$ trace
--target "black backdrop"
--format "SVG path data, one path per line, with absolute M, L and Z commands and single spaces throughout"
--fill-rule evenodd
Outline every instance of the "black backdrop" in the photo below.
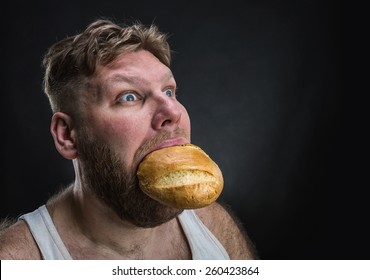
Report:
M 174 54 L 172 67 L 179 86 L 179 99 L 188 109 L 192 122 L 192 142 L 200 146 L 218 162 L 224 174 L 225 187 L 220 199 L 229 204 L 242 221 L 263 259 L 357 259 L 366 257 L 364 250 L 358 249 L 361 226 L 354 222 L 342 205 L 353 205 L 351 201 L 342 202 L 348 196 L 344 186 L 358 170 L 353 166 L 352 149 L 342 148 L 354 143 L 346 132 L 354 129 L 353 124 L 348 122 L 349 105 L 344 99 L 342 67 L 343 61 L 341 8 L 338 1 L 270 1 L 266 0 L 214 2 L 188 1 L 106 1 L 38 1 L 37 5 L 29 1 L 5 3 L 6 26 L 2 31 L 3 66 L 2 85 L 2 134 L 3 182 L 1 191 L 0 210 L 1 217 L 14 216 L 33 210 L 46 200 L 59 186 L 73 180 L 72 164 L 61 157 L 56 151 L 49 132 L 51 112 L 41 89 L 41 58 L 46 49 L 57 40 L 80 31 L 93 19 L 100 16 L 114 18 L 119 21 L 139 19 L 146 24 L 155 23 L 169 35 Z

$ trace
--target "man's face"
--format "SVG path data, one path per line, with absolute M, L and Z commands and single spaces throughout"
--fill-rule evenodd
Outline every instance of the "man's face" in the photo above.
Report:
M 167 207 L 153 200 L 140 191 L 137 182 L 136 171 L 139 163 L 148 152 L 167 146 L 184 144 L 190 142 L 190 121 L 186 110 L 178 101 L 175 96 L 176 84 L 170 70 L 148 51 L 138 51 L 120 55 L 110 66 L 98 67 L 92 85 L 97 91 L 97 98 L 93 96 L 90 100 L 86 100 L 84 109 L 86 118 L 83 127 L 79 128 L 77 141 L 78 157 L 81 166 L 83 183 L 118 214 L 121 218 L 129 220 L 137 225 L 146 227 L 158 225 L 176 216 L 181 210 Z

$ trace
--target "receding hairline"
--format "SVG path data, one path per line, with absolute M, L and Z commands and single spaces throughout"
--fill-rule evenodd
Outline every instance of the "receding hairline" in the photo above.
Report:
M 142 49 L 152 53 L 161 62 L 168 67 L 170 67 L 171 61 L 171 49 L 168 42 L 168 34 L 160 31 L 158 26 L 154 23 L 147 25 L 137 21 L 130 24 L 126 23 L 122 23 L 106 18 L 102 18 L 93 21 L 81 32 L 58 41 L 48 49 L 43 58 L 44 75 L 43 84 L 44 91 L 48 97 L 53 112 L 60 111 L 66 111 L 70 112 L 78 110 L 77 102 L 69 102 L 75 100 L 79 97 L 74 93 L 81 87 L 88 86 L 90 78 L 94 75 L 98 65 L 108 65 L 118 57 L 121 53 L 135 51 Z

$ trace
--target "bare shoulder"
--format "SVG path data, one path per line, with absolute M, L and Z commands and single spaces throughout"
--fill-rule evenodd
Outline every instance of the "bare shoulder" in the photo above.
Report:
M 237 259 L 241 260 L 250 259 L 258 259 L 257 253 L 254 245 L 248 236 L 243 226 L 237 217 L 228 209 L 218 203 L 214 203 L 209 206 L 195 210 L 199 217 L 211 232 L 215 235 L 225 248 L 231 259 Z
M 0 229 L 0 260 L 25 260 L 27 259 L 32 260 L 41 259 L 41 255 L 39 250 L 32 236 L 26 223 L 20 220 L 13 223 L 6 222 L 0 221 L 1 226 Z

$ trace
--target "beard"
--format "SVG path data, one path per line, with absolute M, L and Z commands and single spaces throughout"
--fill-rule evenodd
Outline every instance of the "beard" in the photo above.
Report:
M 90 191 L 101 201 L 109 207 L 123 220 L 128 221 L 137 226 L 146 228 L 160 225 L 178 216 L 184 210 L 170 207 L 164 205 L 151 198 L 141 191 L 136 173 L 137 167 L 139 163 L 137 159 L 141 157 L 145 150 L 156 143 L 166 138 L 165 133 L 144 144 L 136 153 L 133 166 L 128 171 L 119 155 L 113 151 L 110 147 L 97 137 L 95 137 L 84 128 L 78 134 L 77 142 L 78 154 L 80 165 L 81 178 L 84 190 Z

